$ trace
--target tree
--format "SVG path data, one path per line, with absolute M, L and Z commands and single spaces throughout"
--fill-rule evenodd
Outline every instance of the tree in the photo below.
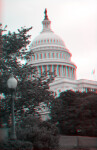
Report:
M 10 30 L 8 33 L 4 34 L 3 34 L 5 30 L 4 30 L 1 25 L 0 31 L 2 31 L 1 39 L 1 45 L 0 45 L 2 52 L 2 56 L 0 60 L 1 64 L 1 68 L 0 82 L 1 80 L 0 88 L 0 92 L 3 93 L 4 93 L 5 97 L 4 99 L 1 99 L 1 107 L 2 111 L 1 112 L 1 116 L 3 113 L 3 115 L 7 114 L 7 116 L 10 116 L 11 112 L 11 107 L 10 94 L 10 90 L 9 92 L 6 84 L 9 77 L 11 73 L 13 73 L 18 81 L 18 85 L 16 94 L 15 107 L 16 120 L 18 120 L 21 116 L 25 115 L 25 108 L 29 110 L 26 114 L 28 113 L 32 113 L 33 111 L 33 107 L 39 103 L 41 101 L 48 101 L 53 99 L 53 93 L 49 91 L 49 83 L 52 82 L 53 78 L 53 74 L 52 74 L 48 72 L 48 74 L 51 76 L 44 76 L 46 75 L 45 71 L 41 77 L 38 74 L 36 69 L 27 63 L 26 63 L 23 65 L 18 61 L 23 59 L 29 61 L 31 55 L 33 55 L 33 52 L 29 50 L 28 44 L 30 43 L 30 39 L 29 41 L 30 35 L 29 36 L 28 33 L 32 28 L 24 28 L 18 29 L 18 30 L 17 34 L 16 32 L 11 33 Z
M 56 98 L 54 102 L 53 103 L 52 112 L 51 110 L 52 114 L 51 112 L 52 116 L 52 119 L 55 123 L 56 121 L 57 126 L 59 127 L 61 135 L 62 134 L 76 134 L 76 121 L 75 121 L 77 116 L 76 111 L 76 107 L 75 103 L 76 93 L 72 91 L 66 91 L 62 93 L 61 92 L 60 97 Z
M 29 59 L 28 56 L 28 54 L 30 54 L 33 52 L 28 52 L 27 47 L 27 46 L 30 42 L 29 39 L 30 35 L 27 35 L 28 31 L 33 27 L 29 28 L 24 28 L 18 29 L 18 33 L 12 32 L 14 33 L 9 32 L 6 34 L 4 34 L 6 27 L 4 28 L 3 29 L 2 24 L 0 24 L 0 49 L 2 53 L 0 53 L 0 65 L 1 63 L 0 70 L 1 74 L 0 75 L 0 83 L 1 81 L 0 88 L 0 93 L 4 93 L 5 97 L 4 99 L 1 99 L 1 103 L 0 107 L 1 109 L 0 113 L 4 115 L 8 113 L 9 116 L 10 110 L 10 102 L 8 96 L 8 91 L 7 86 L 6 84 L 11 72 L 12 73 L 15 74 L 16 78 L 18 78 L 19 81 L 21 81 L 25 79 L 26 81 L 26 72 L 32 69 L 32 68 L 26 66 L 28 65 L 23 66 L 19 63 L 18 59 L 22 59 L 23 57 L 27 59 Z M 30 74 L 29 71 L 28 74 Z M 25 74 L 22 74 L 23 73 Z
M 78 108 L 79 108 L 78 119 L 78 128 L 80 131 L 80 135 L 93 136 L 97 136 L 97 95 L 95 94 L 96 95 L 86 96 L 83 100 L 81 97 L 80 102 Z M 78 100 L 79 102 L 79 99 Z
M 96 126 L 97 120 L 96 122 L 96 117 L 93 117 L 97 114 L 96 110 L 97 106 L 96 102 L 97 94 L 92 92 L 86 93 L 77 92 L 69 91 L 65 91 L 60 94 L 60 97 L 56 98 L 55 101 L 54 100 L 52 104 L 51 115 L 52 121 L 56 123 L 56 124 L 59 128 L 60 129 L 60 133 L 65 134 L 72 135 L 76 134 L 87 135 L 94 135 L 95 137 L 97 130 L 96 132 L 97 128 Z M 91 131 L 94 130 L 95 134 Z M 93 121 L 93 125 L 92 123 Z M 88 127 L 89 125 L 89 129 Z M 93 133 L 90 133 L 91 132 Z

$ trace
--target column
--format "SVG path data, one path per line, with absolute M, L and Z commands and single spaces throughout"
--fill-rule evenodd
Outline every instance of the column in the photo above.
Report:
M 44 66 L 42 66 L 42 72 L 46 71 L 45 70 Z
M 62 77 L 62 65 L 60 65 L 60 77 Z
M 54 74 L 54 65 L 52 65 L 52 71 Z
M 76 73 L 74 68 L 74 80 L 76 77 Z
M 43 71 L 42 70 L 42 65 L 41 68 L 41 76 L 42 74 Z
M 41 77 L 41 66 L 39 66 L 39 74 Z
M 66 65 L 66 77 L 68 77 L 68 69 Z
M 61 66 L 59 64 L 59 78 L 61 75 Z
M 76 78 L 76 69 L 73 70 L 75 70 L 74 74 L 75 72 L 75 80 Z
M 68 77 L 70 77 L 69 71 L 69 67 L 67 67 L 68 69 Z
M 57 77 L 57 65 L 55 65 L 55 74 Z
M 64 69 L 62 64 L 62 78 L 64 76 L 63 71 L 64 73 Z
M 73 77 L 73 67 L 72 69 L 72 79 Z
M 71 67 L 69 67 L 69 76 L 71 79 Z
M 63 66 L 63 75 L 65 78 L 65 66 Z
M 50 76 L 48 75 L 49 73 L 49 69 L 47 64 L 46 67 L 47 76 Z
M 39 66 L 37 66 L 37 70 L 39 74 Z
M 70 79 L 70 71 L 68 66 L 68 76 Z
M 54 72 L 52 70 L 52 65 L 50 65 L 50 72 Z
M 45 67 L 46 77 L 47 75 L 47 64 Z
M 66 77 L 66 66 L 64 66 L 64 77 Z
M 59 66 L 57 64 L 57 75 L 59 78 L 59 69 L 58 71 Z

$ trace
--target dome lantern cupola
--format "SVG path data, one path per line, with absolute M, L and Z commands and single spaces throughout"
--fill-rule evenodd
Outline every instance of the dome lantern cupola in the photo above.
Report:
M 43 26 L 43 29 L 41 33 L 44 32 L 49 31 L 50 33 L 51 31 L 52 33 L 51 28 L 50 24 L 51 26 L 51 22 L 48 18 L 47 11 L 47 9 L 45 9 L 44 14 L 45 14 L 44 19 L 42 22 Z

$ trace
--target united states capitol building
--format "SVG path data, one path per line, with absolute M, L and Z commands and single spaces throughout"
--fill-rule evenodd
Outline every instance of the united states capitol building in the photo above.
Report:
M 54 91 L 54 93 L 58 96 L 60 92 L 68 90 L 78 91 L 85 92 L 92 91 L 97 92 L 97 81 L 88 80 L 84 79 L 77 80 L 76 76 L 76 72 L 77 66 L 71 60 L 72 55 L 71 53 L 66 47 L 63 40 L 57 35 L 52 31 L 51 26 L 51 22 L 48 17 L 47 13 L 47 9 L 45 9 L 45 14 L 44 19 L 42 22 L 43 28 L 39 35 L 33 40 L 30 46 L 30 50 L 34 52 L 34 54 L 35 55 L 31 56 L 29 63 L 30 64 L 33 66 L 35 66 L 39 73 L 40 74 L 41 74 L 45 71 L 49 71 L 54 73 L 56 77 L 55 77 L 54 81 L 50 84 L 50 90 Z

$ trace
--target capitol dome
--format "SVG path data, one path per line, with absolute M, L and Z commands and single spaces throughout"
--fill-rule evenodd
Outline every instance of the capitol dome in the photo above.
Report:
M 32 42 L 30 46 L 30 50 L 34 53 L 34 56 L 31 56 L 31 59 L 29 63 L 33 65 L 31 66 L 36 66 L 36 68 L 41 75 L 44 71 L 49 71 L 55 73 L 56 77 L 55 79 L 59 79 L 64 78 L 73 79 L 73 81 L 76 77 L 76 65 L 71 61 L 71 57 L 72 55 L 66 47 L 63 40 L 51 30 L 51 21 L 48 19 L 47 10 L 46 8 L 44 14 L 45 12 L 44 20 L 42 22 L 43 27 L 42 31 Z
M 33 41 L 31 45 L 31 47 L 41 46 L 44 45 L 42 46 L 46 45 L 50 45 L 55 46 L 55 45 L 64 47 L 65 49 L 65 45 L 63 41 L 60 37 L 50 30 L 48 31 L 44 31 L 40 33 L 41 34 L 37 36 Z
M 84 92 L 91 91 L 97 91 L 97 82 L 90 81 L 81 79 L 82 80 L 76 80 L 76 66 L 71 60 L 72 55 L 68 49 L 66 47 L 63 40 L 58 36 L 51 30 L 51 22 L 48 17 L 47 13 L 47 9 L 45 9 L 45 14 L 44 19 L 42 22 L 43 27 L 42 31 L 32 42 L 30 46 L 30 49 L 33 53 L 32 57 L 31 55 L 29 62 L 27 63 L 30 64 L 35 67 L 38 72 L 40 76 L 45 72 L 53 72 L 54 75 L 56 76 L 54 81 L 51 83 L 50 84 L 50 90 L 54 92 L 54 94 L 58 96 L 60 93 L 61 92 L 67 90 L 71 90 Z M 46 73 L 47 77 L 49 75 Z

